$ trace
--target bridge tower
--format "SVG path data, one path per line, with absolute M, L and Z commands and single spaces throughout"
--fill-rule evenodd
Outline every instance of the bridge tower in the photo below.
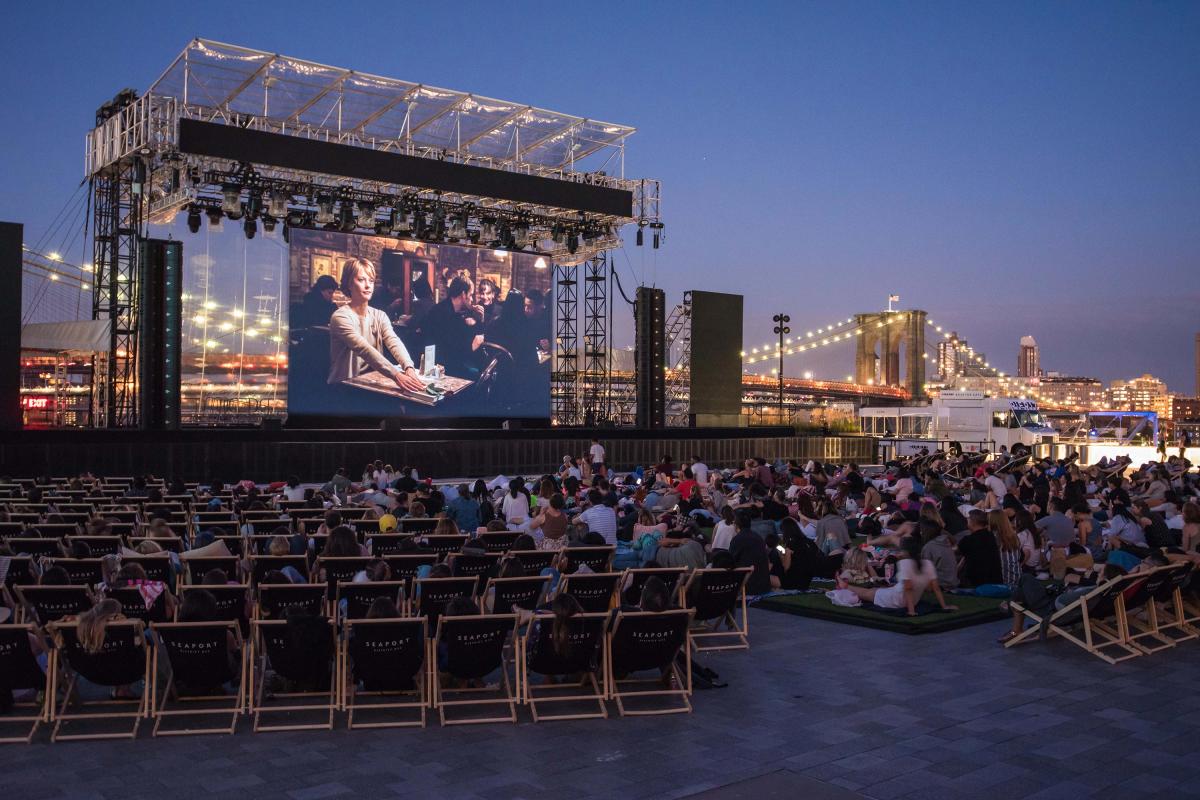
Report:
M 872 383 L 906 389 L 913 400 L 924 399 L 925 372 L 924 341 L 927 313 L 921 310 L 898 310 L 855 314 L 855 325 L 863 331 L 858 337 L 855 364 L 855 381 L 860 384 Z M 903 347 L 905 374 L 901 375 L 901 355 Z

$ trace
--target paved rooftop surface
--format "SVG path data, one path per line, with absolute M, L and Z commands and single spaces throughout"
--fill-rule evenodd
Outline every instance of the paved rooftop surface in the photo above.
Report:
M 693 715 L 531 724 L 523 711 L 521 724 L 373 731 L 250 733 L 244 721 L 237 735 L 55 744 L 9 745 L 0 749 L 5 798 L 216 798 L 277 797 L 301 800 L 352 795 L 463 798 L 702 797 L 708 800 L 796 798 L 1082 798 L 1192 798 L 1200 796 L 1200 640 L 1112 667 L 1064 642 L 1035 643 L 1007 652 L 994 643 L 1003 623 L 917 638 L 763 611 L 751 611 L 752 651 L 703 658 L 729 682 L 729 688 L 696 693 Z

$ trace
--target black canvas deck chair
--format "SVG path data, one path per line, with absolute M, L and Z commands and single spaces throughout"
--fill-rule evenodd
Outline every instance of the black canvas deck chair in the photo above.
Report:
M 87 535 L 81 536 L 73 535 L 65 537 L 66 545 L 68 552 L 74 543 L 80 543 L 87 546 L 93 557 L 101 557 L 118 553 L 122 545 L 122 539 L 118 536 L 93 536 Z
M 185 550 L 185 544 L 184 539 L 178 536 L 162 537 L 140 537 L 128 536 L 127 540 L 129 548 L 136 549 L 142 542 L 152 542 L 166 551 L 177 553 L 183 553 Z
M 616 612 L 607 636 L 607 657 L 606 680 L 610 697 L 616 701 L 620 715 L 652 715 L 674 713 L 691 713 L 690 695 L 692 691 L 690 650 L 688 639 L 692 614 L 690 610 L 680 609 L 661 612 Z M 667 700 L 675 702 L 661 707 L 627 709 L 625 703 L 629 700 Z M 648 679 L 630 678 L 630 674 L 655 670 L 658 674 Z M 681 670 L 676 658 L 682 649 L 684 666 Z
M 502 556 L 498 553 L 456 553 L 447 554 L 447 562 L 455 577 L 477 576 L 484 580 L 490 575 L 494 573 Z
M 431 534 L 436 528 L 439 521 L 435 518 L 408 518 L 398 520 L 398 528 L 399 532 L 413 534 Z
M 5 589 L 11 590 L 18 586 L 33 585 L 37 584 L 37 576 L 33 569 L 33 557 L 19 555 L 10 557 L 5 555 L 0 563 L 7 566 L 3 576 L 3 585 Z
M 276 570 L 281 570 L 285 567 L 290 566 L 297 570 L 301 575 L 305 576 L 309 575 L 307 557 L 303 555 L 296 555 L 268 556 L 250 556 L 250 586 L 256 586 L 269 571 Z
M 1138 591 L 1146 596 L 1126 599 L 1130 638 L 1130 642 L 1139 649 L 1150 654 L 1172 647 L 1181 642 L 1197 638 L 1200 633 L 1187 624 L 1182 598 L 1182 587 L 1188 583 L 1193 572 L 1193 564 L 1189 561 L 1179 561 L 1160 568 Z
M 745 585 L 752 572 L 752 567 L 734 569 L 695 569 L 683 587 L 684 604 L 695 611 L 691 640 L 693 652 L 748 649 L 748 621 Z
M 484 596 L 491 598 L 492 613 L 514 613 L 513 606 L 529 611 L 535 610 L 548 590 L 551 577 L 536 575 L 510 578 L 490 578 L 485 588 Z
M 171 570 L 171 562 L 169 554 L 165 553 L 122 557 L 122 564 L 135 563 L 141 565 L 146 574 L 147 580 L 160 581 L 169 585 Z M 230 576 L 234 580 L 237 576 Z
M 555 644 L 553 635 L 554 617 L 551 613 L 538 615 L 526 629 L 518 651 L 518 684 L 521 701 L 529 706 L 534 721 L 569 719 L 608 718 L 605 703 L 608 688 L 604 681 L 604 654 L 606 613 L 575 614 L 565 624 L 565 639 L 561 651 Z M 580 710 L 549 714 L 538 710 L 539 702 L 543 706 L 565 703 Z M 534 674 L 548 679 L 536 684 L 530 679 Z M 561 683 L 552 682 L 565 678 Z
M 518 559 L 525 570 L 526 574 L 539 574 L 545 569 L 551 566 L 558 553 L 557 551 L 543 550 L 532 550 L 528 551 L 510 551 L 509 555 Z
M 561 576 L 557 593 L 571 593 L 579 603 L 584 612 L 591 613 L 607 612 L 612 606 L 623 573 L 609 572 L 599 573 L 579 573 Z
M 335 606 L 340 619 L 351 620 L 365 619 L 373 603 L 380 597 L 386 597 L 392 600 L 398 609 L 404 609 L 404 581 L 379 581 L 377 582 L 342 582 L 336 586 Z
M 511 549 L 516 540 L 522 535 L 520 531 L 491 531 L 479 533 L 477 537 L 483 544 L 487 552 L 492 553 L 504 553 Z
M 414 594 L 409 611 L 410 615 L 425 617 L 431 627 L 430 634 L 435 633 L 437 621 L 446 605 L 453 599 L 459 597 L 474 597 L 478 587 L 478 577 L 427 578 L 414 580 Z
M 14 537 L 8 539 L 6 543 L 14 554 L 33 557 L 41 557 L 60 558 L 63 554 L 60 539 L 53 538 Z
M 1010 601 L 1010 608 L 1023 614 L 1026 620 L 1032 624 L 1020 634 L 1008 640 L 1004 646 L 1012 647 L 1038 638 L 1041 624 L 1047 626 L 1047 638 L 1058 636 L 1111 664 L 1144 655 L 1142 651 L 1128 644 L 1127 622 L 1124 612 L 1123 595 L 1136 589 L 1147 578 L 1143 572 L 1118 577 L 1100 584 L 1080 598 L 1044 617 L 1016 602 Z M 1082 628 L 1081 634 L 1075 634 L 1073 628 Z
M 423 548 L 430 550 L 440 555 L 445 555 L 459 552 L 470 537 L 463 535 L 439 535 L 427 534 L 420 537 Z
M 315 583 L 324 572 L 324 581 L 327 587 L 327 598 L 332 601 L 336 595 L 338 583 L 350 583 L 357 573 L 366 569 L 376 560 L 372 557 L 330 557 L 322 556 L 317 558 L 312 572 Z
M 582 546 L 563 548 L 562 552 L 566 559 L 563 571 L 569 573 L 573 573 L 581 566 L 586 566 L 595 573 L 603 573 L 609 570 L 615 551 L 615 547 L 609 546 Z
M 94 586 L 102 582 L 101 558 L 85 558 L 81 559 L 63 558 L 55 558 L 49 560 L 50 565 L 62 567 L 66 572 L 71 585 Z
M 43 671 L 38 663 L 29 638 L 36 634 L 33 624 L 0 624 L 0 743 L 30 743 L 40 724 L 50 722 L 53 698 L 50 670 Z M 16 701 L 13 694 L 18 691 L 42 692 L 42 700 Z
M 146 607 L 145 601 L 140 591 L 136 587 L 126 586 L 106 590 L 105 595 L 119 601 L 122 605 L 122 613 L 128 618 L 141 620 L 146 627 L 155 622 L 171 622 L 168 612 L 166 596 L 165 592 L 156 597 L 149 608 Z
M 238 717 L 245 710 L 247 657 L 237 622 L 156 623 L 152 625 L 155 643 L 153 658 L 151 699 L 155 720 L 153 736 L 218 733 L 234 734 Z M 163 726 L 176 718 L 184 721 L 184 727 Z M 169 665 L 169 677 L 160 692 L 160 679 Z M 227 724 L 203 724 L 214 715 L 219 723 L 227 717 Z M 230 651 L 230 637 L 237 645 L 235 652 Z M 225 689 L 225 684 L 235 684 L 233 693 Z
M 223 571 L 229 580 L 239 580 L 239 559 L 235 556 L 212 556 L 181 559 L 182 567 L 181 582 L 190 585 L 199 585 L 206 573 L 214 569 L 219 569 Z
M 249 629 L 250 610 L 248 606 L 250 595 L 250 587 L 245 584 L 228 584 L 223 585 L 187 586 L 181 588 L 179 597 L 180 607 L 188 592 L 204 590 L 210 592 L 216 600 L 217 616 L 216 621 L 237 623 L 244 637 Z
M 424 617 L 385 619 L 347 619 L 344 624 L 341 674 L 344 678 L 341 688 L 340 706 L 348 712 L 347 723 L 349 728 L 359 728 L 425 726 L 427 708 L 429 704 L 428 659 L 429 644 Z M 356 713 L 369 721 L 356 721 Z
M 94 597 L 89 587 L 83 586 L 15 586 L 14 590 L 23 613 L 22 621 L 44 626 L 68 616 L 80 614 L 94 606 Z
M 621 583 L 621 594 L 624 604 L 635 605 L 639 603 L 642 591 L 647 580 L 651 577 L 657 577 L 664 582 L 669 596 L 676 597 L 686 577 L 688 570 L 684 567 L 661 567 L 657 568 L 629 568 L 624 571 Z
M 117 620 L 107 623 L 103 646 L 98 653 L 87 653 L 78 639 L 77 623 L 60 621 L 49 626 L 57 645 L 52 652 L 52 691 L 58 697 L 58 706 L 52 713 L 55 724 L 51 741 L 90 739 L 136 738 L 141 721 L 150 714 L 151 653 L 144 634 L 144 627 L 140 620 Z M 114 688 L 141 683 L 143 687 L 140 699 L 84 700 L 75 694 L 80 676 L 99 686 Z M 104 730 L 73 733 L 64 732 L 64 727 L 74 728 L 76 722 L 97 722 Z M 108 730 L 108 724 L 132 721 L 132 727 L 125 731 Z
M 326 586 L 318 583 L 296 584 L 259 584 L 255 591 L 256 600 L 253 613 L 254 619 L 284 619 L 289 612 L 297 612 L 315 616 L 324 614 L 326 606 Z
M 434 705 L 438 711 L 440 721 L 442 725 L 496 722 L 517 722 L 516 701 L 505 653 L 510 638 L 515 640 L 518 618 L 516 614 L 443 616 L 439 619 L 431 650 L 435 657 L 431 659 L 431 675 Z M 447 709 L 486 709 L 496 705 L 507 706 L 507 714 L 448 718 Z M 456 688 L 442 687 L 439 673 L 445 673 L 450 681 L 467 684 Z M 469 684 L 485 684 L 489 676 L 498 671 L 501 677 L 495 688 Z
M 407 553 L 387 556 L 383 557 L 391 572 L 392 580 L 404 580 L 406 596 L 412 596 L 412 582 L 422 566 L 431 566 L 438 561 L 439 555 L 432 553 Z
M 411 534 L 387 533 L 374 533 L 368 537 L 372 555 L 379 557 L 395 555 L 401 552 L 405 542 L 413 538 Z
M 254 620 L 251 659 L 253 680 L 249 696 L 249 712 L 253 717 L 253 731 L 332 729 L 337 702 L 337 685 L 336 630 L 332 619 L 292 613 L 285 620 Z M 276 681 L 286 682 L 282 691 L 271 684 Z M 282 715 L 286 718 L 280 722 L 267 722 Z M 310 721 L 315 717 L 323 721 Z

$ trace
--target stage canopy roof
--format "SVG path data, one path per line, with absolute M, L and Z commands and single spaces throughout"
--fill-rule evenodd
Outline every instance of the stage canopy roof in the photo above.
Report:
M 153 94 L 178 98 L 183 104 L 283 122 L 294 128 L 308 128 L 361 139 L 404 142 L 420 147 L 442 149 L 500 164 L 522 164 L 538 169 L 583 171 L 575 165 L 596 153 L 602 161 L 617 153 L 634 128 L 552 111 L 528 105 L 320 64 L 306 60 L 200 39 L 193 40 L 149 90 Z
M 21 330 L 21 346 L 23 350 L 35 350 L 57 352 L 84 352 L 101 353 L 108 352 L 110 345 L 110 320 L 103 319 L 24 324 Z

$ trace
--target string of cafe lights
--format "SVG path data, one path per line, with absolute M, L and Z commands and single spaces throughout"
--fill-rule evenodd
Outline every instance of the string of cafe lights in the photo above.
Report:
M 778 359 L 781 349 L 784 356 L 808 351 L 833 344 L 862 334 L 862 328 L 854 326 L 853 317 L 808 331 L 803 335 L 785 339 L 782 349 L 778 342 L 765 344 L 760 347 L 754 347 L 749 351 L 740 351 L 744 364 L 748 365 Z

